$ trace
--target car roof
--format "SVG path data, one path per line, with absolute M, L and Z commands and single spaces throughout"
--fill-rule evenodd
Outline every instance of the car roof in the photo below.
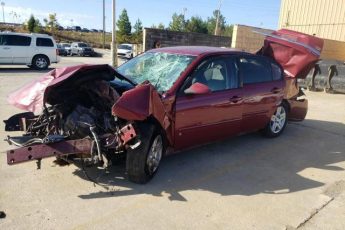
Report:
M 209 46 L 177 46 L 173 47 L 167 47 L 155 49 L 150 50 L 149 52 L 162 52 L 178 54 L 197 56 L 205 54 L 225 53 L 247 53 L 245 52 L 237 49 L 229 48 L 213 47 Z
M 22 33 L 7 31 L 3 31 L 5 32 L 0 32 L 2 34 L 15 35 L 30 36 L 37 36 L 42 37 L 51 38 L 53 37 L 47 34 L 33 33 Z

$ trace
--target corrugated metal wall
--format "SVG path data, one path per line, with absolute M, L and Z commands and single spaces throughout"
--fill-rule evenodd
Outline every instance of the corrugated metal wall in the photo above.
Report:
M 279 24 L 279 28 L 285 28 L 294 30 L 309 34 L 314 34 L 319 37 L 329 39 L 341 41 L 345 41 L 345 0 L 281 0 L 281 6 Z

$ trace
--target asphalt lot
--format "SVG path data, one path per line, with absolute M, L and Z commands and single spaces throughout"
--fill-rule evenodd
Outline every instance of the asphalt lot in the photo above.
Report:
M 87 169 L 88 174 L 105 186 L 95 185 L 86 179 L 82 171 L 74 165 L 61 167 L 54 164 L 52 159 L 42 160 L 42 169 L 37 171 L 35 162 L 12 166 L 7 166 L 5 151 L 8 147 L 6 142 L 0 141 L 0 211 L 5 211 L 7 217 L 0 220 L 0 229 L 235 229 L 345 229 L 345 95 L 331 95 L 323 93 L 307 92 L 309 103 L 309 110 L 306 121 L 299 123 L 289 123 L 283 135 L 274 139 L 267 139 L 256 133 L 241 136 L 191 150 L 165 158 L 157 175 L 151 182 L 145 185 L 136 185 L 124 179 L 124 164 L 120 162 L 106 176 L 96 169 Z M 7 105 L 6 95 L 20 86 L 43 74 L 20 66 L 0 66 L 0 119 L 4 120 L 13 114 L 20 111 Z M 110 63 L 109 55 L 101 58 L 67 57 L 53 67 L 86 63 Z M 4 132 L 4 124 L 0 123 L 0 136 L 2 140 L 8 133 Z

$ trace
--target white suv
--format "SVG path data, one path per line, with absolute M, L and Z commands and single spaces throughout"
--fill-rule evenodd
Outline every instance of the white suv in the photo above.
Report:
M 58 55 L 56 43 L 52 37 L 44 34 L 28 34 L 22 33 L 4 32 L 0 32 L 0 64 L 24 64 L 32 68 L 43 70 L 48 68 L 51 63 L 56 63 L 60 61 L 60 59 Z

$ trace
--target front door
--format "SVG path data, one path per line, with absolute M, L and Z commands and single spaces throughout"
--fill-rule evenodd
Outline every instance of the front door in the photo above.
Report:
M 239 86 L 238 69 L 235 57 L 227 56 L 212 58 L 202 61 L 191 76 L 187 78 L 185 83 L 176 99 L 175 122 L 175 131 L 174 135 L 175 139 L 175 149 L 181 149 L 225 138 L 225 137 L 236 134 L 240 131 L 240 127 L 242 115 L 242 90 Z M 197 82 L 206 85 L 211 89 L 211 92 L 203 95 L 187 95 L 183 93 L 185 89 L 189 88 L 192 84 Z

